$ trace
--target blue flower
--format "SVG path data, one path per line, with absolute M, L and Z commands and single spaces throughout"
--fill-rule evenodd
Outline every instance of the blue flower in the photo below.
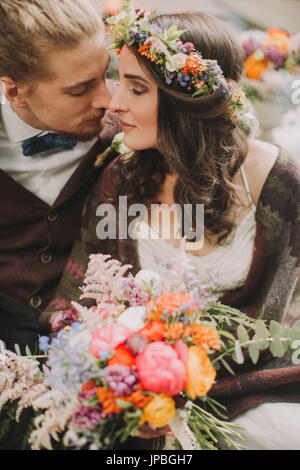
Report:
M 48 350 L 49 346 L 49 342 L 50 338 L 46 336 L 41 336 L 39 339 L 39 348 L 41 351 L 46 353 Z
M 108 350 L 102 350 L 99 352 L 99 356 L 100 360 L 105 360 L 109 357 L 110 353 L 110 351 Z

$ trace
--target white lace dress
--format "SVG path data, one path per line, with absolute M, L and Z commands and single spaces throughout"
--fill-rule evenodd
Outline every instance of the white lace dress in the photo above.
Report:
M 244 169 L 242 166 L 241 172 L 245 188 L 252 208 L 247 215 L 224 244 L 211 253 L 203 256 L 197 256 L 187 253 L 191 263 L 196 269 L 200 281 L 204 283 L 210 279 L 209 272 L 213 273 L 217 283 L 215 293 L 219 299 L 226 291 L 240 287 L 244 284 L 251 266 L 256 229 L 256 208 L 253 201 Z M 263 404 L 251 410 L 233 421 L 245 428 L 243 445 L 251 450 L 300 450 L 300 408 L 298 404 L 284 403 L 274 403 L 270 404 Z M 163 262 L 167 262 L 178 249 L 157 235 L 146 222 L 141 222 L 137 233 L 138 243 L 138 252 L 141 268 L 158 272 L 162 271 Z M 220 442 L 221 448 L 226 449 L 225 445 Z

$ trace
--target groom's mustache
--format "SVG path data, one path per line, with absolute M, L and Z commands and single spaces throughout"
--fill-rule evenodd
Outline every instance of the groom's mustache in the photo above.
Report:
M 104 117 L 106 110 L 107 109 L 103 109 L 101 110 L 95 111 L 95 112 L 90 114 L 90 115 L 85 118 L 85 121 L 94 120 L 99 119 L 100 120 Z

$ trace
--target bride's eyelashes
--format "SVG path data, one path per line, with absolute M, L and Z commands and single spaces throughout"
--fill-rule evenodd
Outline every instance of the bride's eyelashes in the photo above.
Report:
M 147 89 L 145 87 L 137 86 L 129 86 L 128 88 L 130 93 L 134 94 L 135 95 L 141 95 L 147 92 Z

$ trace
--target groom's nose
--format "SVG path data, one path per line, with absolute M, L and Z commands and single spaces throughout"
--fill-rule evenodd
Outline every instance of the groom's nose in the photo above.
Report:
M 110 103 L 111 97 L 111 96 L 105 82 L 101 82 L 97 88 L 95 90 L 94 95 L 92 99 L 92 103 L 91 104 L 94 109 L 102 109 L 100 108 L 108 109 Z
M 114 113 L 117 113 L 121 111 L 126 111 L 126 109 L 127 109 L 121 94 L 121 88 L 118 84 L 113 92 L 113 93 L 109 106 L 109 110 Z

